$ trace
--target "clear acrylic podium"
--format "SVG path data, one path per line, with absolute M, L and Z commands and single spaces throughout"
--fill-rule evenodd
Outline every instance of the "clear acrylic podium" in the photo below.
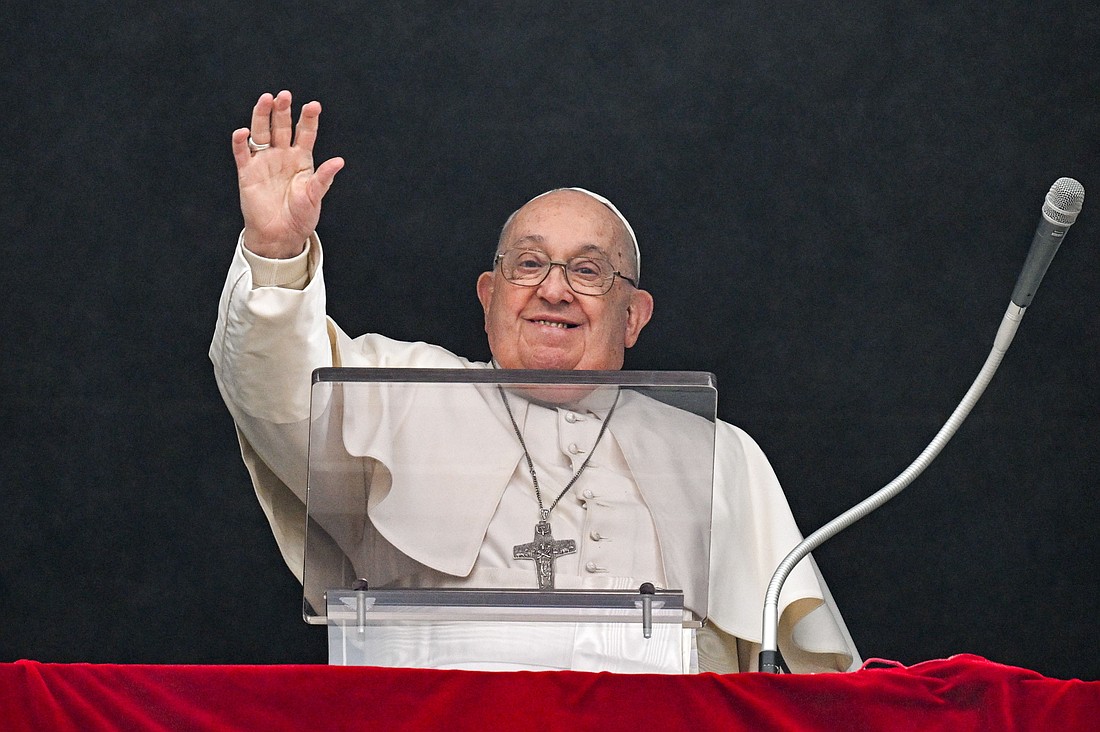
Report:
M 717 389 L 712 374 L 692 372 L 574 372 L 477 369 L 324 369 L 314 372 L 311 408 L 303 610 L 307 623 L 328 625 L 331 664 L 483 669 L 562 669 L 681 673 L 694 671 L 693 634 L 706 620 Z M 532 460 L 566 460 L 596 444 L 587 470 L 560 500 L 572 505 L 550 512 L 555 538 L 576 540 L 569 556 L 540 559 L 553 565 L 553 589 L 540 589 L 535 559 L 522 552 L 539 518 L 529 468 L 517 432 L 539 448 Z M 588 560 L 614 540 L 630 552 L 630 536 L 600 536 L 598 519 L 620 509 L 619 486 L 626 484 L 643 513 L 656 537 L 656 559 L 646 565 L 654 568 L 642 577 Z M 544 467 L 539 476 L 548 506 L 562 487 Z M 561 516 L 571 510 L 584 527 L 571 537 Z

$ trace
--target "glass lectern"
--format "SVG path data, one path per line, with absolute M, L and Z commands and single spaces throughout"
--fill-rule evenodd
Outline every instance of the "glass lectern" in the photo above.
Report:
M 575 372 L 478 369 L 324 369 L 314 372 L 310 431 L 303 613 L 307 622 L 329 626 L 329 663 L 472 669 L 561 669 L 680 673 L 694 671 L 693 632 L 706 621 L 717 391 L 712 374 L 691 372 Z

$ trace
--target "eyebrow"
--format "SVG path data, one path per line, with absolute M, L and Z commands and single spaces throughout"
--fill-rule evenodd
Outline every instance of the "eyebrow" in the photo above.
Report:
M 527 235 L 513 242 L 510 248 L 514 249 L 521 246 L 525 246 L 532 243 L 540 245 L 545 244 L 545 238 L 540 235 Z M 611 254 L 598 245 L 589 243 L 581 246 L 577 253 L 587 253 L 596 252 L 611 260 Z

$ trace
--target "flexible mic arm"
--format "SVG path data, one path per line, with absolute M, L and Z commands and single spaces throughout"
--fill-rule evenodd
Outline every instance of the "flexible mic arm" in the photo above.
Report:
M 920 475 L 939 454 L 959 428 L 981 396 L 997 370 L 1017 330 L 1026 309 L 1013 304 L 1009 306 L 1002 320 L 994 346 L 980 372 L 961 402 L 931 442 L 912 464 L 891 482 L 869 497 L 820 528 L 797 545 L 779 565 L 770 582 L 765 599 L 762 644 L 759 666 L 761 672 L 779 673 L 778 632 L 778 608 L 781 589 L 789 574 L 802 559 L 826 541 L 868 515 L 899 494 Z
M 779 673 L 782 661 L 778 648 L 778 613 L 780 593 L 789 574 L 799 562 L 820 545 L 868 515 L 902 492 L 931 464 L 958 430 L 984 392 L 998 368 L 1013 339 L 1036 288 L 1067 230 L 1081 210 L 1084 194 L 1082 185 L 1071 178 L 1060 178 L 1053 186 L 1044 203 L 1043 216 L 1008 309 L 1003 317 L 991 351 L 978 375 L 959 404 L 928 446 L 897 478 L 807 537 L 791 551 L 779 565 L 768 586 L 763 615 L 762 648 L 759 659 L 760 672 Z

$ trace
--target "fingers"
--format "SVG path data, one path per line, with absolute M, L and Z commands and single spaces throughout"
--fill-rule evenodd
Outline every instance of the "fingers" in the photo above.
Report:
M 293 131 L 291 110 L 292 98 L 290 91 L 283 90 L 274 98 L 271 116 L 271 144 L 276 147 L 289 147 Z
M 232 135 L 232 150 L 237 169 L 240 170 L 250 161 L 252 155 L 247 142 L 251 131 L 247 128 L 241 128 L 234 131 Z
M 271 142 L 271 113 L 273 105 L 273 98 L 271 94 L 265 92 L 259 98 L 253 109 L 250 127 L 250 133 L 254 141 L 258 144 L 267 144 Z
M 258 145 L 270 145 L 275 148 L 291 146 L 292 138 L 294 146 L 311 154 L 317 138 L 321 105 L 316 101 L 311 101 L 302 107 L 297 127 L 292 127 L 292 94 L 284 89 L 274 96 L 269 93 L 261 94 L 253 109 L 250 128 L 235 131 L 233 135 L 233 149 L 238 168 L 255 153 L 248 147 L 248 138 Z M 248 157 L 242 158 L 242 153 Z
M 302 107 L 298 124 L 295 131 L 294 145 L 308 152 L 312 152 L 317 136 L 321 106 L 318 101 L 312 101 Z

